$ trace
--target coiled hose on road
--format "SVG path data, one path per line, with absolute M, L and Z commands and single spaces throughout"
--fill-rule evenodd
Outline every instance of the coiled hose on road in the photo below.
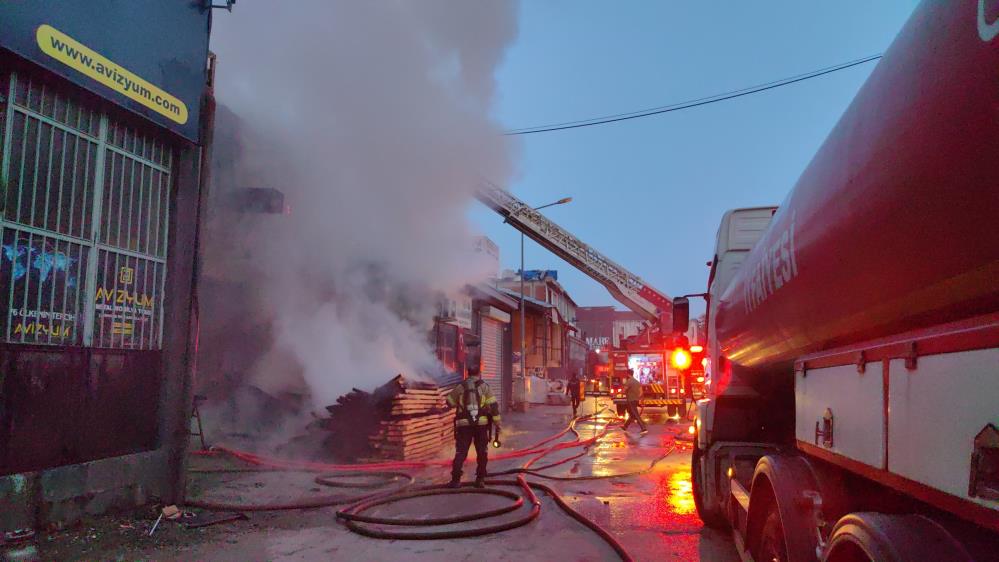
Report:
M 365 475 L 395 480 L 406 479 L 406 483 L 391 490 L 356 496 L 331 496 L 296 502 L 250 505 L 190 500 L 187 505 L 209 509 L 242 511 L 313 508 L 333 505 L 350 504 L 335 514 L 351 531 L 374 538 L 404 540 L 428 540 L 482 536 L 516 528 L 528 524 L 540 515 L 541 503 L 533 489 L 540 490 L 550 497 L 565 513 L 596 533 L 625 561 L 633 560 L 620 543 L 607 531 L 569 506 L 556 490 L 546 485 L 525 480 L 527 475 L 562 481 L 611 479 L 645 474 L 654 469 L 655 465 L 675 450 L 674 444 L 645 469 L 627 473 L 596 476 L 560 477 L 540 473 L 585 455 L 589 447 L 607 434 L 613 423 L 608 422 L 593 437 L 582 439 L 575 427 L 577 423 L 599 421 L 602 411 L 574 418 L 565 429 L 529 447 L 494 456 L 491 460 L 495 461 L 533 456 L 520 468 L 489 475 L 488 486 L 518 486 L 524 495 L 492 488 L 479 489 L 466 486 L 455 490 L 434 485 L 408 489 L 414 478 L 400 470 L 447 466 L 451 462 L 446 460 L 415 462 L 391 462 L 345 465 L 270 458 L 242 451 L 219 447 L 214 449 L 261 468 L 214 471 L 208 470 L 202 472 L 297 471 L 324 473 L 314 479 L 320 485 L 349 487 L 338 478 Z M 375 507 L 418 497 L 437 496 L 443 494 L 481 494 L 505 497 L 512 500 L 509 505 L 464 515 L 430 519 L 373 517 L 363 512 Z M 379 525 L 401 527 L 427 527 L 477 521 L 510 513 L 522 507 L 526 496 L 532 507 L 526 515 L 505 522 L 468 529 L 425 531 L 398 531 L 374 528 L 366 525 Z M 535 462 L 556 451 L 583 446 L 581 453 L 562 460 L 532 469 Z M 576 439 L 545 446 L 571 432 Z M 515 480 L 496 480 L 491 477 L 516 473 Z M 372 489 L 379 484 L 364 486 Z

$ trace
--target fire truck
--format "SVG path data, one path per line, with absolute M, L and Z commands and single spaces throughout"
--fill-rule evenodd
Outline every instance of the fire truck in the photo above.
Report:
M 586 391 L 587 396 L 611 396 L 611 388 L 610 365 L 606 363 L 593 365 L 588 377 Z
M 999 167 L 999 2 L 992 0 L 922 1 L 780 207 L 731 210 L 721 220 L 707 289 L 709 398 L 698 402 L 691 470 L 695 508 L 707 526 L 731 529 L 743 560 L 839 561 L 996 560 L 999 541 L 999 234 Z M 681 302 L 674 301 L 675 331 L 685 329 Z
M 673 354 L 682 353 L 687 349 L 686 338 L 669 336 L 663 337 L 660 330 L 655 330 L 655 335 L 648 333 L 633 336 L 622 341 L 620 347 L 610 351 L 610 365 L 617 382 L 612 387 L 611 395 L 619 415 L 624 415 L 626 408 L 624 384 L 629 376 L 635 376 L 642 385 L 642 396 L 639 404 L 639 408 L 665 408 L 668 417 L 677 417 L 685 414 L 689 399 L 686 381 L 686 372 L 681 365 L 674 365 L 682 356 Z

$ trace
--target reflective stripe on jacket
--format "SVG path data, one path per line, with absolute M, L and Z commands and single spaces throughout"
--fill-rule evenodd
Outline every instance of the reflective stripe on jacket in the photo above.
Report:
M 471 378 L 464 381 L 453 389 L 446 398 L 448 405 L 456 409 L 456 424 L 460 426 L 470 426 L 470 409 L 475 412 L 476 424 L 480 426 L 488 425 L 491 417 L 493 421 L 500 421 L 499 405 L 489 386 L 480 379 Z M 474 397 L 478 394 L 478 402 L 477 407 L 469 408 L 465 401 L 466 396 Z

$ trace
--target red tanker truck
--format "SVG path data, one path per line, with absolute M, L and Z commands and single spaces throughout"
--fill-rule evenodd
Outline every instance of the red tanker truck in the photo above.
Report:
M 728 211 L 721 224 L 707 292 L 709 398 L 698 402 L 692 476 L 696 508 L 707 526 L 731 527 L 744 560 L 999 560 L 999 0 L 926 0 L 920 5 L 780 207 Z M 674 303 L 674 318 L 683 317 L 680 301 Z

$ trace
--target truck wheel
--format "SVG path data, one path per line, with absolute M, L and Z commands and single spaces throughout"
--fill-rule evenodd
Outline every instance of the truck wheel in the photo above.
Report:
M 777 504 L 775 500 L 770 506 L 762 527 L 759 545 L 759 550 L 754 558 L 761 561 L 786 562 L 788 559 L 787 554 L 787 550 L 783 527 L 781 523 Z
M 627 410 L 626 406 L 622 404 L 616 404 L 616 411 L 618 416 L 623 418 Z
M 692 453 L 691 462 L 691 472 L 692 494 L 694 499 L 695 507 L 699 517 L 706 526 L 717 529 L 724 529 L 728 527 L 728 522 L 719 510 L 715 508 L 710 508 L 704 503 L 703 490 L 702 473 L 703 453 L 699 448 L 695 446 Z
M 678 414 L 678 407 L 674 405 L 668 405 L 667 408 L 667 416 L 671 418 L 677 416 Z

